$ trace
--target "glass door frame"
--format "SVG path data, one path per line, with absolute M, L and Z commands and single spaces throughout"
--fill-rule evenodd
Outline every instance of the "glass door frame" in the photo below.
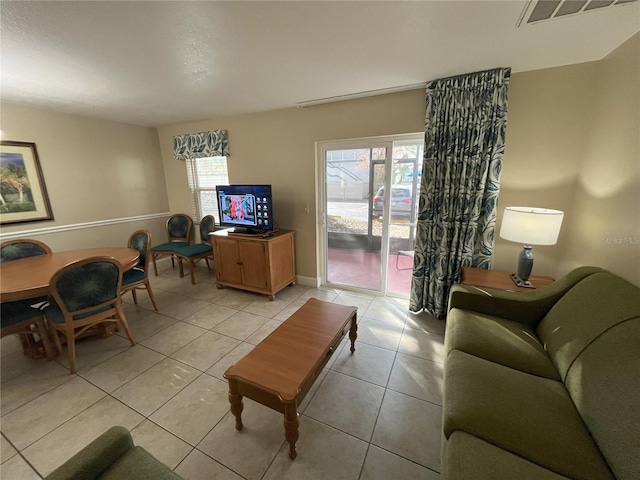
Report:
M 385 179 L 384 183 L 386 191 L 390 192 L 393 164 L 393 150 L 394 142 L 402 142 L 423 140 L 424 132 L 417 133 L 370 137 L 365 137 L 341 140 L 316 142 L 316 167 L 317 177 L 316 195 L 317 227 L 316 231 L 317 257 L 317 270 L 320 274 L 320 285 L 330 287 L 350 290 L 362 293 L 406 297 L 398 292 L 388 292 L 387 285 L 389 246 L 389 231 L 391 220 L 390 211 L 391 195 L 384 195 L 384 213 L 382 221 L 382 227 L 380 273 L 380 286 L 379 290 L 363 288 L 331 282 L 327 280 L 328 260 L 327 207 L 326 176 L 326 151 L 338 150 L 387 148 L 384 164 L 385 168 Z M 372 199 L 376 192 L 370 192 L 369 207 L 371 213 Z M 371 169 L 375 165 L 372 160 Z M 370 177 L 370 182 L 374 181 Z

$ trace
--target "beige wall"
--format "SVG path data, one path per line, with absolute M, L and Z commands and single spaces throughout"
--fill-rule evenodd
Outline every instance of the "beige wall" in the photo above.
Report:
M 558 245 L 534 247 L 534 273 L 559 277 L 579 265 L 597 265 L 609 270 L 640 286 L 640 86 L 640 35 L 636 35 L 602 61 L 517 74 L 513 75 L 510 87 L 508 123 L 499 207 L 499 224 L 504 206 L 519 205 L 561 209 L 566 213 Z M 497 238 L 493 268 L 514 271 L 520 246 Z
M 575 266 L 588 264 L 602 266 L 638 284 L 638 246 L 625 243 L 615 245 L 607 244 L 602 238 L 638 238 L 639 209 L 638 158 L 638 40 L 638 35 L 603 61 L 514 74 L 510 82 L 508 124 L 498 221 L 499 228 L 504 206 L 521 205 L 560 209 L 565 212 L 565 222 L 557 245 L 535 247 L 534 274 L 560 276 Z M 316 106 L 221 118 L 158 129 L 168 188 L 169 205 L 172 211 L 187 211 L 189 205 L 184 165 L 172 157 L 172 136 L 179 134 L 219 129 L 229 129 L 230 150 L 229 171 L 231 183 L 257 182 L 273 184 L 276 219 L 281 227 L 296 230 L 297 275 L 316 278 L 316 215 L 304 213 L 304 205 L 315 205 L 316 182 L 315 142 L 422 131 L 424 122 L 424 91 L 416 90 L 407 92 Z M 514 271 L 520 245 L 497 238 L 493 268 Z M 611 187 L 603 187 L 603 181 L 610 182 Z
M 36 145 L 54 217 L 54 221 L 49 221 L 4 225 L 1 232 L 3 237 L 20 232 L 22 236 L 36 238 L 47 243 L 55 250 L 126 244 L 129 234 L 139 228 L 150 228 L 154 240 L 166 238 L 164 227 L 166 218 L 143 218 L 168 211 L 168 199 L 156 129 L 135 126 L 8 104 L 1 104 L 1 127 L 3 140 L 32 142 Z M 98 222 L 98 226 L 90 228 L 68 229 L 89 222 Z M 140 220 L 117 224 L 117 219 L 142 216 Z M 50 227 L 56 227 L 56 233 L 46 233 Z
M 172 141 L 173 135 L 220 129 L 228 129 L 231 155 L 228 160 L 230 183 L 263 183 L 272 185 L 274 200 L 274 217 L 281 228 L 295 230 L 296 269 L 299 276 L 316 278 L 316 216 L 314 212 L 316 189 L 315 143 L 320 141 L 415 132 L 423 130 L 425 93 L 421 91 L 405 92 L 331 104 L 220 118 L 201 122 L 158 129 L 168 188 L 170 210 L 175 211 L 188 211 L 189 205 L 188 190 L 184 163 L 173 158 Z M 305 205 L 310 205 L 310 213 L 305 212 Z
M 598 62 L 513 74 L 508 95 L 509 105 L 505 152 L 498 209 L 498 233 L 505 206 L 525 206 L 556 209 L 565 211 L 565 220 L 556 246 L 534 246 L 534 265 L 533 274 L 558 276 L 557 268 L 565 245 L 571 242 L 570 231 L 567 227 L 573 217 L 573 202 L 577 181 L 586 152 L 585 138 L 591 129 L 594 114 L 591 101 L 595 89 L 594 80 Z M 518 255 L 523 245 L 503 240 L 497 236 L 493 268 L 515 272 Z
M 589 103 L 594 112 L 591 128 L 585 138 L 585 156 L 578 176 L 573 203 L 573 215 L 567 227 L 571 242 L 566 244 L 562 253 L 561 270 L 567 270 L 587 262 L 609 269 L 635 284 L 640 286 L 640 33 L 599 63 L 595 75 L 595 90 L 598 94 Z

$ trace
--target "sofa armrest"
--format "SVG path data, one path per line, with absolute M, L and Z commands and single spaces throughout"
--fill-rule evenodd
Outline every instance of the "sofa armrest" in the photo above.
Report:
M 555 303 L 571 288 L 586 277 L 603 270 L 598 267 L 580 267 L 575 269 L 562 278 L 546 286 L 532 292 L 522 293 L 509 292 L 490 288 L 455 285 L 451 288 L 449 299 L 449 310 L 454 308 L 478 312 L 520 322 L 534 329 Z
M 46 477 L 46 480 L 63 480 L 72 479 L 94 480 L 98 478 L 116 461 L 134 447 L 132 438 L 128 430 L 121 426 L 114 426 L 105 432 L 76 454 Z

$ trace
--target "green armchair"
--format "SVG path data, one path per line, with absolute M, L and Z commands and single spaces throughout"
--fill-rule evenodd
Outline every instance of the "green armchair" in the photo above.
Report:
M 182 478 L 140 446 L 134 446 L 132 438 L 128 430 L 120 426 L 114 426 L 105 432 L 45 478 L 45 480 L 64 480 L 75 479 L 92 480 L 97 479 L 106 480 L 110 479 L 125 480 L 178 480 Z

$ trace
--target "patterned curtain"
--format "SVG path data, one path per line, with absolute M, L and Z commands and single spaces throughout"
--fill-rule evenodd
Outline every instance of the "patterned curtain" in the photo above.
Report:
M 174 155 L 177 160 L 185 160 L 189 158 L 200 158 L 222 156 L 230 156 L 228 144 L 228 134 L 227 130 L 217 130 L 217 131 L 180 135 L 174 137 Z
M 450 287 L 458 281 L 462 265 L 489 269 L 493 252 L 496 211 L 507 119 L 507 93 L 511 70 L 504 68 L 437 80 L 427 84 L 424 156 L 410 303 L 410 310 L 416 312 L 424 309 L 438 318 L 446 316 L 448 298 Z

